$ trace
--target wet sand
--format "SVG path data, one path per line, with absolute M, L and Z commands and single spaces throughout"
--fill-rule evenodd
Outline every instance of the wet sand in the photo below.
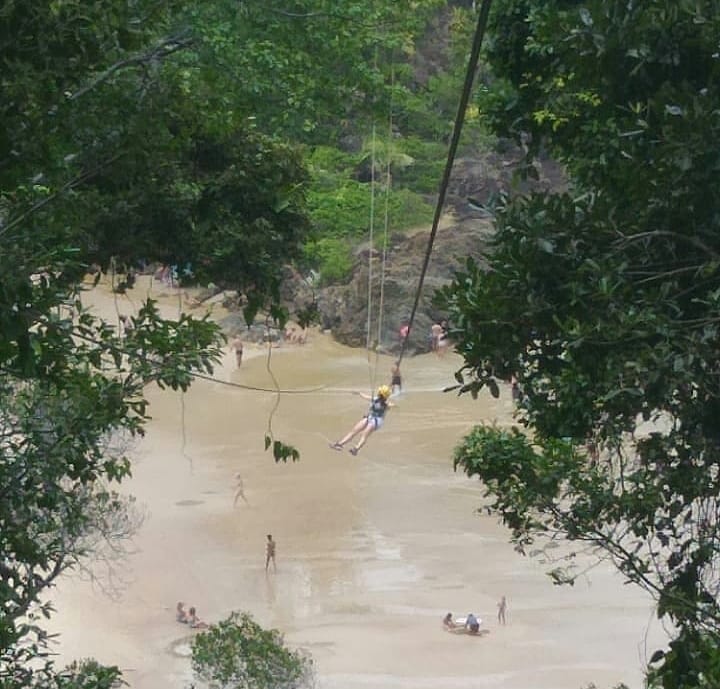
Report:
M 506 388 L 499 401 L 483 394 L 478 401 L 441 392 L 462 360 L 451 354 L 442 359 L 427 354 L 403 362 L 405 392 L 358 457 L 326 447 L 361 417 L 367 404 L 348 390 L 368 391 L 373 370 L 364 351 L 341 347 L 325 335 L 313 333 L 305 347 L 285 346 L 272 350 L 271 367 L 282 388 L 324 388 L 313 393 L 283 395 L 273 421 L 274 436 L 299 448 L 301 462 L 277 465 L 263 449 L 263 437 L 276 396 L 199 380 L 186 395 L 149 388 L 152 418 L 146 438 L 135 447 L 134 477 L 122 487 L 147 507 L 148 517 L 134 541 L 135 551 L 117 572 L 126 584 L 115 600 L 79 577 L 63 577 L 52 597 L 58 611 L 52 627 L 61 633 L 60 660 L 89 657 L 120 666 L 135 689 L 178 688 L 192 680 L 187 644 L 190 630 L 174 621 L 175 602 L 197 606 L 200 618 L 216 622 L 235 610 L 250 611 L 261 624 L 282 630 L 290 644 L 308 650 L 314 658 L 320 686 L 328 689 L 425 688 L 577 689 L 592 682 L 607 688 L 621 681 L 640 687 L 642 664 L 664 638 L 647 597 L 602 565 L 573 587 L 554 587 L 540 563 L 515 553 L 502 526 L 482 511 L 482 485 L 452 470 L 451 452 L 464 433 L 480 420 L 511 424 L 511 401 Z M 241 370 L 235 370 L 233 354 L 228 351 L 216 375 L 219 380 L 272 388 L 263 350 L 249 344 Z M 487 634 L 477 637 L 444 633 L 440 620 L 448 610 L 460 617 L 471 611 L 482 618 Z M 277 540 L 277 572 L 264 572 L 264 543 L 267 532 Z M 89 297 L 101 312 L 112 317 L 117 302 L 100 290 Z M 166 288 L 157 295 L 169 314 L 177 311 L 177 296 Z M 496 603 L 505 594 L 508 601 L 508 625 L 496 624 Z M 380 356 L 377 382 L 388 382 L 391 358 Z M 242 476 L 245 496 L 233 507 L 237 472 Z M 129 314 L 132 302 L 122 299 L 119 309 Z M 129 295 L 137 305 L 144 291 Z

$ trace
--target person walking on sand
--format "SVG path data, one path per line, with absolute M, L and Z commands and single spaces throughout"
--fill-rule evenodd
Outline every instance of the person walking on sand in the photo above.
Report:
M 394 405 L 389 399 L 391 392 L 390 386 L 382 385 L 378 388 L 376 395 L 372 397 L 363 393 L 356 393 L 365 399 L 372 401 L 367 413 L 344 437 L 334 443 L 329 444 L 331 448 L 337 450 L 342 450 L 344 445 L 357 435 L 360 434 L 359 440 L 355 447 L 350 449 L 351 455 L 356 455 L 366 442 L 368 438 L 374 431 L 378 430 L 382 427 L 386 410 Z
M 276 571 L 276 543 L 273 539 L 272 534 L 267 534 L 266 551 L 265 570 L 267 573 L 270 561 L 272 561 L 273 566 L 273 570 Z
M 506 623 L 506 617 L 507 605 L 506 596 L 503 595 L 501 599 L 498 603 L 498 623 L 505 625 Z
M 245 503 L 249 504 L 244 492 L 244 482 L 241 474 L 236 472 L 235 476 L 236 480 L 236 490 L 233 503 L 233 507 L 235 507 L 239 498 L 242 498 Z
M 237 369 L 241 367 L 243 354 L 243 343 L 239 335 L 236 335 L 232 342 L 231 341 L 230 349 L 235 351 Z

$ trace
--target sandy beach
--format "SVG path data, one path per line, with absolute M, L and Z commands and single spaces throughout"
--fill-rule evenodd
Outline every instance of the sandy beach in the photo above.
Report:
M 483 393 L 477 401 L 441 392 L 462 362 L 454 353 L 440 359 L 431 354 L 410 358 L 403 363 L 404 391 L 381 431 L 373 435 L 359 457 L 327 448 L 365 412 L 366 403 L 351 390 L 369 392 L 371 381 L 388 382 L 392 359 L 381 356 L 376 369 L 364 351 L 339 346 L 327 335 L 312 331 L 307 345 L 273 348 L 270 367 L 283 389 L 322 388 L 305 394 L 283 394 L 271 425 L 276 437 L 300 449 L 300 462 L 276 465 L 262 443 L 276 395 L 200 380 L 185 394 L 148 388 L 152 419 L 146 436 L 134 449 L 133 478 L 121 487 L 145 506 L 147 518 L 133 542 L 134 553 L 118 566 L 116 575 L 124 583 L 113 598 L 82 577 L 64 576 L 51 596 L 57 610 L 51 628 L 61 634 L 57 649 L 62 661 L 88 656 L 120 667 L 134 689 L 171 689 L 190 685 L 189 630 L 173 620 L 176 601 L 197 607 L 200 618 L 213 623 L 237 609 L 251 612 L 262 625 L 281 629 L 289 643 L 313 654 L 320 688 L 333 689 L 413 688 L 579 689 L 592 682 L 603 689 L 624 681 L 631 687 L 641 687 L 642 665 L 665 638 L 648 597 L 623 583 L 608 565 L 596 567 L 574 587 L 554 587 L 541 562 L 515 554 L 504 527 L 484 512 L 481 484 L 453 471 L 451 453 L 463 434 L 480 421 L 512 424 L 510 390 L 504 388 L 498 401 Z M 240 371 L 229 349 L 215 374 L 219 381 L 272 388 L 264 349 L 248 344 Z M 149 288 L 143 280 L 128 298 L 115 299 L 100 288 L 84 298 L 108 318 L 133 311 Z M 441 619 L 448 610 L 461 617 L 471 611 L 482 618 L 486 634 L 476 637 L 444 633 Z M 277 571 L 264 571 L 264 541 L 269 532 L 277 542 Z M 165 287 L 154 293 L 169 316 L 178 311 L 178 295 Z M 508 602 L 508 625 L 497 624 L 496 604 L 504 594 Z M 240 473 L 245 497 L 233 505 Z

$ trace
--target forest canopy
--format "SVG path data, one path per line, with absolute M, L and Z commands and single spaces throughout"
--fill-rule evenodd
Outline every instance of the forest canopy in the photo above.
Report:
M 521 551 L 558 536 L 570 540 L 569 558 L 551 573 L 558 583 L 572 583 L 580 572 L 574 558 L 581 548 L 610 558 L 628 580 L 648 590 L 656 599 L 658 616 L 673 625 L 672 642 L 653 656 L 648 681 L 655 688 L 719 686 L 720 610 L 720 450 L 717 340 L 720 302 L 720 196 L 716 179 L 720 163 L 718 153 L 720 85 L 720 4 L 716 0 L 635 2 L 498 0 L 493 6 L 492 41 L 487 50 L 494 81 L 477 100 L 497 135 L 512 139 L 526 151 L 525 174 L 533 175 L 538 158 L 549 155 L 565 164 L 568 188 L 496 199 L 496 230 L 482 265 L 471 261 L 441 296 L 455 326 L 454 335 L 466 363 L 459 376 L 463 390 L 472 392 L 514 377 L 522 394 L 517 416 L 525 431 L 478 427 L 457 447 L 455 464 L 483 481 L 494 509 L 508 526 Z
M 195 2 L 185 0 L 7 1 L 0 8 L 0 314 L 0 685 L 4 686 L 112 686 L 120 673 L 87 661 L 58 671 L 50 658 L 44 620 L 53 610 L 45 594 L 63 572 L 80 567 L 108 542 L 116 550 L 141 520 L 132 501 L 119 496 L 114 487 L 131 473 L 129 450 L 149 419 L 144 387 L 150 383 L 185 391 L 197 373 L 211 374 L 224 342 L 218 327 L 207 318 L 163 318 L 151 299 L 139 307 L 128 328 L 104 321 L 84 307 L 81 298 L 89 269 L 109 273 L 118 292 L 130 287 L 138 270 L 155 265 L 174 265 L 181 279 L 235 290 L 241 295 L 248 321 L 261 310 L 281 323 L 287 314 L 280 305 L 280 285 L 286 263 L 317 266 L 322 257 L 315 250 L 313 209 L 327 206 L 320 189 L 325 170 L 310 161 L 319 144 L 335 146 L 343 135 L 357 128 L 365 138 L 371 121 L 395 101 L 399 121 L 425 108 L 421 89 L 414 88 L 408 65 L 415 42 L 444 3 L 437 0 L 335 1 L 307 0 L 286 5 L 263 0 Z M 448 101 L 435 98 L 436 113 L 424 119 L 425 127 L 444 134 Z M 421 158 L 437 144 L 416 127 L 414 144 Z M 396 199 L 423 214 L 424 201 L 407 190 Z M 363 166 L 363 144 L 353 150 L 353 166 Z M 337 178 L 327 193 L 337 194 Z

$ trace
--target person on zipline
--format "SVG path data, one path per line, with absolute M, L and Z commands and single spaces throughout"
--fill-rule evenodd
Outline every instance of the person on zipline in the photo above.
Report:
M 386 385 L 381 385 L 378 389 L 376 395 L 372 397 L 363 393 L 357 393 L 362 397 L 370 401 L 371 403 L 367 413 L 342 439 L 330 445 L 331 449 L 342 450 L 344 445 L 357 435 L 361 434 L 356 446 L 350 449 L 351 454 L 356 455 L 366 442 L 371 433 L 381 428 L 387 408 L 394 406 L 389 400 L 391 393 L 390 387 Z

